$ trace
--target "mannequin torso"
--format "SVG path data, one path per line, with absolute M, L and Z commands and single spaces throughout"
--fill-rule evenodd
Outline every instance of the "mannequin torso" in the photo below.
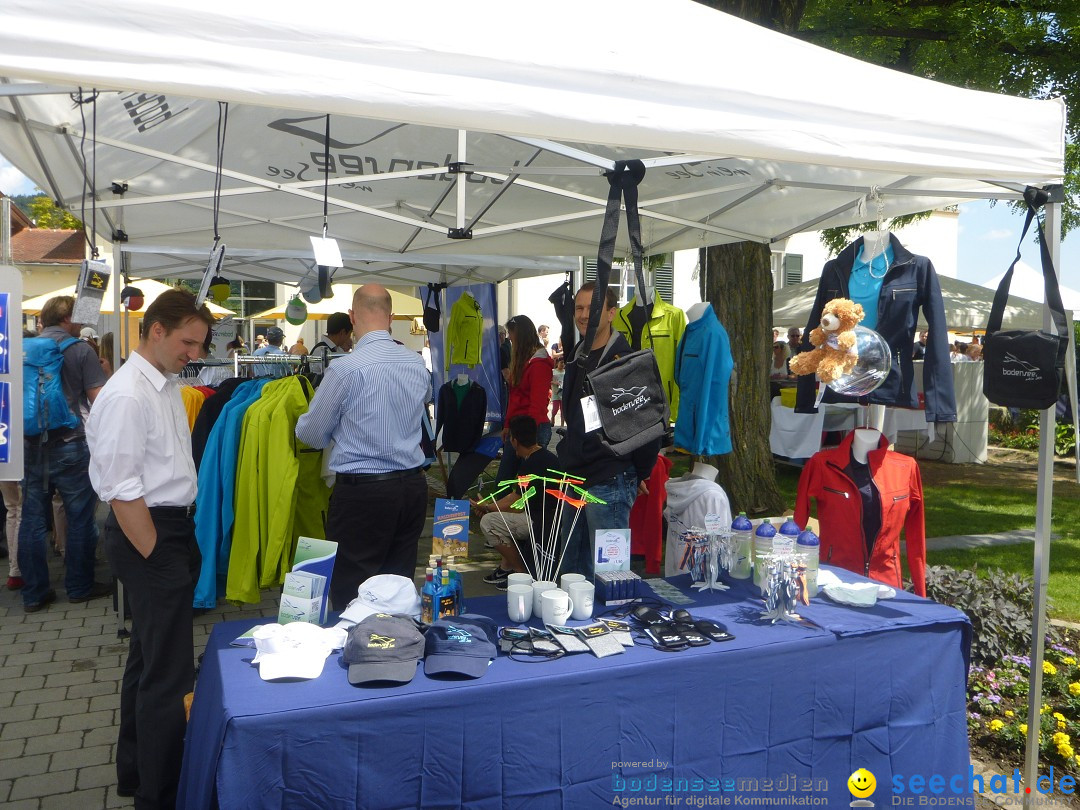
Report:
M 689 322 L 693 322 L 701 318 L 710 305 L 704 302 L 702 303 L 696 303 L 689 308 L 686 313 Z
M 874 258 L 882 254 L 890 244 L 890 232 L 886 230 L 870 231 L 864 234 L 863 239 L 863 243 L 860 255 L 861 260 L 868 263 Z
M 860 464 L 866 464 L 869 452 L 877 448 L 882 435 L 878 430 L 867 428 L 855 429 L 851 450 L 852 458 Z
M 691 472 L 692 476 L 705 479 L 711 481 L 715 481 L 718 475 L 718 471 L 716 467 L 702 462 L 695 462 Z

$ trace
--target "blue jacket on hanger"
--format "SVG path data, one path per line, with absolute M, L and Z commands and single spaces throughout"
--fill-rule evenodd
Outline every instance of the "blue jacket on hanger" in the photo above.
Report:
M 826 388 L 823 402 L 864 402 L 909 408 L 918 408 L 912 357 L 915 333 L 921 308 L 928 326 L 928 340 L 924 357 L 925 418 L 929 422 L 956 422 L 957 411 L 948 343 L 948 328 L 938 277 L 930 259 L 910 253 L 892 233 L 890 237 L 893 260 L 883 280 L 879 296 L 876 330 L 891 348 L 892 362 L 890 372 L 881 386 L 861 400 L 838 395 Z M 814 304 L 805 329 L 800 351 L 810 351 L 809 334 L 819 323 L 824 305 L 834 298 L 849 298 L 849 282 L 855 257 L 859 255 L 863 242 L 861 236 L 824 266 Z M 796 413 L 815 413 L 815 375 L 799 376 Z
M 700 455 L 720 455 L 732 452 L 729 421 L 729 386 L 733 363 L 728 334 L 709 304 L 700 317 L 688 324 L 678 345 L 675 361 L 675 381 L 679 388 L 681 404 L 675 426 L 674 443 L 676 447 Z

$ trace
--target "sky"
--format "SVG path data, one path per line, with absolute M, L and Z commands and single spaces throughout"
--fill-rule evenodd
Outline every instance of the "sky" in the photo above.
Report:
M 1023 213 L 1016 213 L 1005 202 L 991 205 L 987 200 L 961 204 L 960 209 L 958 243 L 958 275 L 961 280 L 980 284 L 1007 270 L 1013 258 L 1016 245 L 1024 220 Z M 1080 291 L 1080 233 L 1074 233 L 1063 240 L 1059 276 L 1061 285 Z M 35 190 L 35 185 L 0 155 L 0 191 L 9 195 L 29 194 Z M 1022 253 L 1023 260 L 1037 270 L 1041 267 L 1038 246 L 1030 231 Z
M 1024 223 L 1024 213 L 1016 213 L 1008 204 L 1000 202 L 993 206 L 987 201 L 979 201 L 960 205 L 958 244 L 958 275 L 961 280 L 980 284 L 1006 271 L 1014 258 L 1016 246 Z M 1080 233 L 1074 232 L 1062 241 L 1059 277 L 1062 286 L 1080 290 Z M 1040 250 L 1033 237 L 1034 223 L 1022 250 L 1022 260 L 1034 268 L 1041 269 Z M 1012 293 L 1023 295 L 1021 291 L 1013 289 Z

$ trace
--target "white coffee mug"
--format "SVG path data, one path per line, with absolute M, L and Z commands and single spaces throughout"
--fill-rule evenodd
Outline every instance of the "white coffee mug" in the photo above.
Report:
M 568 589 L 573 605 L 572 618 L 576 620 L 588 620 L 592 618 L 595 590 L 593 583 L 589 582 L 573 582 Z
M 538 616 L 542 616 L 542 607 L 541 596 L 543 592 L 558 588 L 557 583 L 550 581 L 534 581 L 531 586 L 533 593 L 533 615 Z
M 519 573 L 515 572 L 508 575 L 508 585 L 522 585 L 531 586 L 533 579 L 531 575 L 527 573 Z
M 568 593 L 560 589 L 550 589 L 543 592 L 541 597 L 542 607 L 541 615 L 544 625 L 563 625 L 570 618 L 574 605 Z
M 533 598 L 531 585 L 511 584 L 507 588 L 507 608 L 509 617 L 512 622 L 519 623 L 528 621 L 533 614 Z
M 578 573 L 566 573 L 561 575 L 560 580 L 560 586 L 563 590 L 567 590 L 569 593 L 569 587 L 572 583 L 579 582 L 585 582 L 587 578 L 583 575 Z

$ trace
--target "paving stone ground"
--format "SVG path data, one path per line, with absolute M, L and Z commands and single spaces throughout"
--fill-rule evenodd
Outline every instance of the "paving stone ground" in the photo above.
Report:
M 111 599 L 104 598 L 81 604 L 68 604 L 63 588 L 63 558 L 50 557 L 51 578 L 59 599 L 38 613 L 25 614 L 19 593 L 0 588 L 0 806 L 7 810 L 38 810 L 131 807 L 133 800 L 116 796 L 115 753 L 119 714 L 119 692 L 127 649 L 127 640 L 117 637 L 118 621 Z M 221 621 L 276 614 L 276 596 L 268 590 L 262 603 L 241 608 L 226 605 L 196 618 L 194 632 L 196 655 L 202 652 L 212 626 Z M 110 581 L 107 563 L 98 561 L 97 580 Z M 6 575 L 6 558 L 0 564 Z

